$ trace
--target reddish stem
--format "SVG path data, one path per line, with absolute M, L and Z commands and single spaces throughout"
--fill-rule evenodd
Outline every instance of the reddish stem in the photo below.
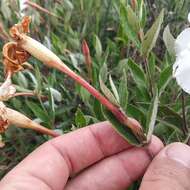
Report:
M 128 118 L 126 114 L 121 110 L 121 108 L 113 104 L 98 91 L 86 81 L 81 77 L 64 65 L 59 63 L 55 63 L 51 64 L 56 66 L 55 67 L 72 78 L 74 80 L 82 86 L 87 90 L 88 90 L 90 94 L 91 94 L 105 106 L 108 110 L 112 112 L 115 117 L 122 123 L 125 125 L 126 125 L 133 131 L 136 136 L 140 141 L 144 141 L 146 139 L 143 133 L 143 131 L 139 123 L 138 122 Z

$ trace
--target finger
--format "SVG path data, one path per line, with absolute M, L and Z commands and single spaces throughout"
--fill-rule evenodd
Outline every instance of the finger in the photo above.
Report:
M 65 190 L 98 190 L 103 190 L 107 189 L 112 190 L 122 190 L 127 188 L 130 184 L 136 180 L 141 176 L 142 176 L 145 170 L 152 159 L 151 155 L 157 154 L 163 146 L 158 138 L 154 137 L 151 143 L 147 149 L 143 148 L 133 148 L 114 155 L 101 161 L 88 169 L 84 171 L 77 176 L 70 180 L 66 186 Z
M 124 140 L 113 130 L 108 122 L 103 122 L 95 125 L 84 128 L 60 137 L 54 139 L 46 143 L 40 147 L 30 155 L 23 161 L 3 179 L 0 183 L 0 189 L 5 189 L 13 184 L 13 185 L 18 184 L 14 189 L 39 189 L 41 185 L 43 190 L 50 189 L 62 190 L 69 176 L 77 173 L 85 168 L 102 159 L 106 157 L 119 152 L 130 147 L 132 147 Z M 33 186 L 28 184 L 32 182 Z M 22 188 L 23 184 L 27 186 Z
M 151 189 L 158 190 L 162 189 L 169 190 L 182 190 L 189 189 L 190 187 L 190 147 L 181 143 L 175 143 L 168 146 L 159 153 L 155 158 L 148 169 L 143 179 L 143 181 L 140 190 L 153 190 Z

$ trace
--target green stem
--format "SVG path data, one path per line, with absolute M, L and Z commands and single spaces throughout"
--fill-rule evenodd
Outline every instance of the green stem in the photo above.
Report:
M 183 89 L 182 92 L 181 96 L 182 104 L 182 108 L 183 122 L 183 128 L 184 134 L 187 134 L 188 132 L 188 128 L 187 124 L 186 115 L 185 100 L 185 95 Z

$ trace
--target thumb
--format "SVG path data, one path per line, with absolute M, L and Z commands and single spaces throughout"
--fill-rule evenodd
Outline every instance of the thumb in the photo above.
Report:
M 141 185 L 140 190 L 153 190 L 151 189 L 158 190 L 164 189 L 167 190 L 183 190 L 190 189 L 190 147 L 184 144 L 180 143 L 174 143 L 170 145 L 169 145 L 162 150 L 153 160 L 143 178 L 142 184 Z

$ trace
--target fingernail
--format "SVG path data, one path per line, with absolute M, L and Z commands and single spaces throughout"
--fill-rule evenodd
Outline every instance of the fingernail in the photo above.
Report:
M 190 167 L 190 147 L 184 144 L 180 143 L 174 143 L 170 145 L 165 149 L 165 155 L 169 158 L 178 162 L 179 162 L 187 167 Z

